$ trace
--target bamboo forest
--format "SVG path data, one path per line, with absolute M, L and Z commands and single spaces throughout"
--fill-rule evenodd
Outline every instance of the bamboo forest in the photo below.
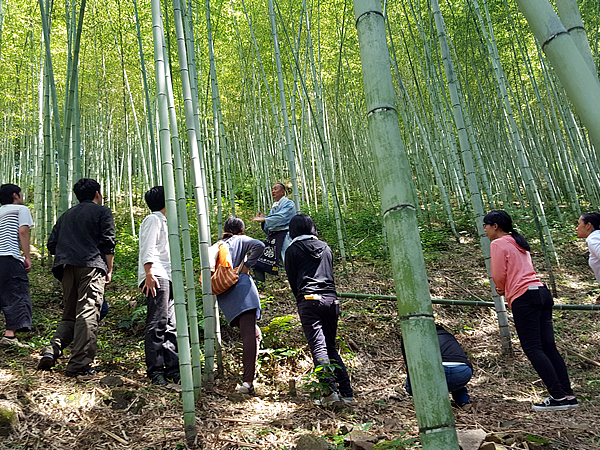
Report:
M 600 134 L 600 0 L 171 0 L 0 0 L 0 192 L 0 199 L 0 329 L 6 330 L 0 342 L 0 449 L 388 449 L 600 449 L 600 230 Z M 111 212 L 112 246 L 98 247 L 98 264 L 76 263 L 59 255 L 68 250 L 84 262 L 79 235 L 95 236 L 97 211 Z M 152 339 L 165 339 L 168 332 L 175 363 L 153 370 Z M 69 287 L 71 274 L 84 269 L 99 275 L 102 288 Z M 234 302 L 240 316 L 230 316 L 226 300 L 245 285 L 258 305 L 242 309 L 239 294 Z M 157 278 L 156 261 L 142 255 L 164 249 L 169 278 Z M 214 290 L 218 275 L 228 265 L 234 280 L 223 293 Z M 29 304 L 27 325 L 13 320 L 19 298 Z M 147 224 L 154 217 L 162 234 L 150 245 Z M 291 217 L 274 228 L 272 222 L 288 201 Z M 454 389 L 450 373 L 465 369 L 470 375 Z M 273 257 L 266 274 L 255 265 Z M 78 186 L 93 186 L 85 201 Z M 233 241 L 248 243 L 239 256 Z M 89 358 L 77 367 L 84 344 Z M 156 191 L 163 202 L 152 207 Z M 447 344 L 457 350 L 447 359 Z M 26 296 L 17 296 L 17 280 Z

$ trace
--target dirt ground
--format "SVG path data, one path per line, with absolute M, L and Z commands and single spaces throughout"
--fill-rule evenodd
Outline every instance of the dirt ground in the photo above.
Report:
M 256 397 L 241 400 L 232 395 L 241 379 L 241 348 L 236 331 L 223 325 L 224 374 L 216 378 L 213 393 L 203 392 L 196 403 L 197 440 L 208 450 L 245 448 L 280 449 L 292 448 L 301 435 L 311 433 L 340 445 L 340 429 L 356 427 L 382 440 L 419 437 L 413 402 L 402 387 L 406 376 L 400 350 L 400 333 L 394 301 L 343 300 L 339 336 L 342 355 L 350 371 L 357 405 L 339 412 L 316 407 L 301 387 L 312 366 L 289 289 L 283 279 L 269 279 L 265 292 L 263 317 L 260 324 L 272 349 L 262 347 Z M 114 307 L 100 327 L 101 342 L 96 363 L 105 375 L 119 376 L 125 383 L 121 390 L 127 391 L 125 409 L 114 409 L 119 392 L 100 384 L 100 376 L 88 380 L 67 378 L 64 374 L 65 357 L 53 372 L 36 372 L 40 347 L 48 336 L 34 336 L 52 329 L 60 316 L 60 296 L 48 272 L 36 263 L 31 285 L 35 309 L 45 310 L 33 316 L 37 326 L 23 339 L 37 346 L 31 350 L 0 350 L 0 405 L 16 410 L 19 421 L 11 435 L 0 438 L 0 448 L 23 449 L 185 449 L 180 393 L 176 389 L 151 386 L 144 377 L 143 325 L 120 328 L 118 314 L 134 306 Z M 501 355 L 495 312 L 487 307 L 433 306 L 437 320 L 454 333 L 475 366 L 474 376 L 468 386 L 473 402 L 469 410 L 453 408 L 457 430 L 481 429 L 507 436 L 534 435 L 552 442 L 544 448 L 569 449 L 600 449 L 600 365 L 600 343 L 599 312 L 557 311 L 555 315 L 556 333 L 581 407 L 575 410 L 536 414 L 530 406 L 546 396 L 543 384 L 522 352 L 513 328 L 514 359 Z M 489 288 L 480 251 L 471 242 L 453 243 L 427 262 L 432 298 L 475 300 L 475 296 L 488 300 Z M 561 250 L 561 267 L 554 272 L 558 291 L 556 303 L 594 304 L 598 288 L 587 264 L 585 247 L 579 243 L 566 243 Z M 394 295 L 389 266 L 357 263 L 338 273 L 338 291 Z M 139 297 L 137 293 L 114 284 L 107 298 L 122 306 Z M 291 329 L 267 328 L 275 317 L 293 315 Z M 544 281 L 548 281 L 540 255 L 534 254 L 534 264 Z M 289 396 L 290 379 L 298 385 L 298 396 Z M 513 448 L 528 448 L 514 439 Z

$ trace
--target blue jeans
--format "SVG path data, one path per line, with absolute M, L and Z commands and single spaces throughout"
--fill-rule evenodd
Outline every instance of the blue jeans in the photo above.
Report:
M 448 390 L 451 394 L 452 398 L 458 406 L 465 404 L 470 403 L 470 398 L 466 385 L 472 377 L 472 369 L 465 364 L 457 366 L 443 366 L 447 384 Z M 408 377 L 407 378 L 405 388 L 408 393 L 412 395 L 412 393 Z
M 339 304 L 336 295 L 322 295 L 321 300 L 303 300 L 297 303 L 298 311 L 305 335 L 316 367 L 320 365 L 334 363 L 338 366 L 334 370 L 333 376 L 328 379 L 329 388 L 333 393 L 339 391 L 342 397 L 354 397 L 346 367 L 337 351 L 335 343 L 339 313 Z

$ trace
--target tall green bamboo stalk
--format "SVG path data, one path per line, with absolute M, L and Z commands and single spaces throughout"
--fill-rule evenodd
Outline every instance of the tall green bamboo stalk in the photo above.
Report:
M 169 105 L 167 79 L 163 48 L 164 36 L 161 14 L 160 0 L 151 0 L 152 13 L 156 88 L 159 118 L 159 130 L 163 184 L 165 190 L 166 210 L 172 271 L 172 281 L 175 306 L 178 350 L 182 390 L 184 421 L 186 440 L 189 444 L 193 443 L 196 437 L 194 386 L 191 362 L 191 354 L 188 323 L 186 309 L 184 283 L 181 262 L 181 254 L 179 232 L 179 225 L 172 158 L 168 111 Z
M 384 19 L 379 0 L 354 0 L 354 8 L 359 42 L 371 145 L 375 161 L 381 198 L 382 213 L 388 238 L 398 301 L 398 306 L 420 433 L 422 448 L 427 449 L 459 449 L 458 442 L 437 340 L 424 260 L 420 242 L 415 206 L 412 202 L 412 175 L 402 143 L 395 106 L 396 96 L 391 74 Z

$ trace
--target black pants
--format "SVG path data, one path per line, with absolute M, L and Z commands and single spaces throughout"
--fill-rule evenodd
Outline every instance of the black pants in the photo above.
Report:
M 315 367 L 326 364 L 334 363 L 338 366 L 334 370 L 334 376 L 329 378 L 328 383 L 331 391 L 337 392 L 339 387 L 340 394 L 344 397 L 352 397 L 353 393 L 346 367 L 336 349 L 335 341 L 339 314 L 339 303 L 335 295 L 322 296 L 320 300 L 302 300 L 298 302 L 298 311 L 305 335 L 312 354 Z
M 544 285 L 537 290 L 529 290 L 524 294 L 513 301 L 511 306 L 515 325 L 522 348 L 538 374 L 546 386 L 549 393 L 553 398 L 560 399 L 568 395 L 573 395 L 566 366 L 556 347 L 552 319 L 552 307 L 554 303 L 550 292 Z
M 156 297 L 150 293 L 147 297 L 147 313 L 145 333 L 145 354 L 148 376 L 155 372 L 163 372 L 168 375 L 179 372 L 179 364 L 177 348 L 174 306 L 171 283 L 168 279 L 157 277 L 160 287 L 156 289 Z
M 0 256 L 0 310 L 4 313 L 6 321 L 6 330 L 12 330 L 27 329 L 31 328 L 32 320 L 32 305 L 29 290 L 28 276 L 26 271 L 22 262 L 11 256 Z

